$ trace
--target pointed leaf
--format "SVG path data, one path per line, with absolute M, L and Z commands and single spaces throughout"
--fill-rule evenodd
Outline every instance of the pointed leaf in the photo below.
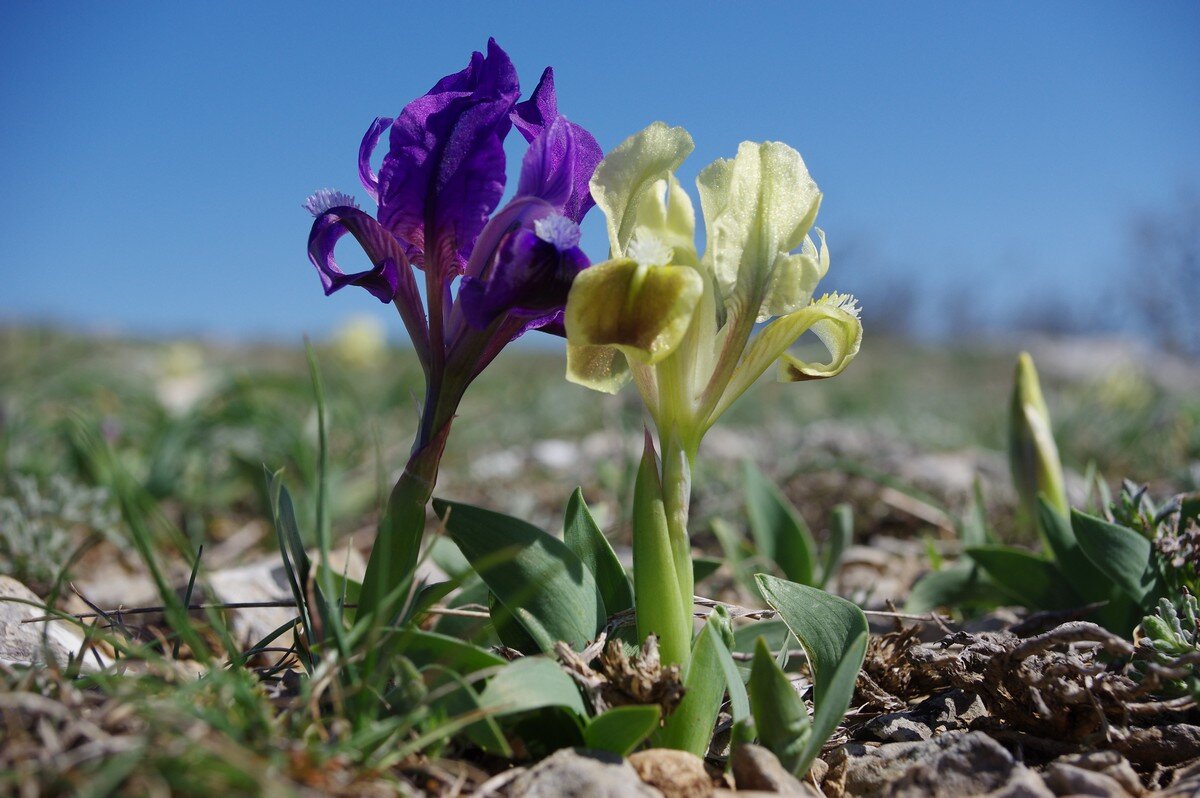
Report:
M 602 626 L 606 617 L 603 603 L 592 575 L 580 560 L 561 541 L 523 521 L 469 505 L 434 499 L 434 508 L 452 538 L 497 598 L 545 652 L 552 652 L 555 641 L 562 640 L 578 650 L 586 646 Z
M 764 599 L 779 615 L 800 642 L 808 657 L 814 680 L 814 709 L 811 735 L 796 766 L 796 773 L 804 774 L 820 751 L 821 747 L 841 722 L 853 696 L 856 680 L 866 653 L 868 629 L 865 615 L 855 604 L 817 589 L 759 573 L 756 577 Z
M 1109 599 L 1112 589 L 1112 582 L 1100 570 L 1095 567 L 1079 545 L 1071 526 L 1070 520 L 1048 501 L 1045 495 L 1039 493 L 1037 498 L 1038 526 L 1042 538 L 1046 543 L 1067 583 L 1088 603 Z
M 568 503 L 564 524 L 564 542 L 584 564 L 592 574 L 603 599 L 606 612 L 610 616 L 631 608 L 633 604 L 631 587 L 624 569 L 607 539 L 597 525 L 587 506 L 580 488 L 576 488 Z
M 433 632 L 424 631 L 410 626 L 403 631 L 397 644 L 397 651 L 410 660 L 416 667 L 421 668 L 430 665 L 441 665 L 462 675 L 481 670 L 505 665 L 505 660 L 489 651 L 451 637 Z
M 839 504 L 831 510 L 830 527 L 830 539 L 823 558 L 821 581 L 820 586 L 824 587 L 836 572 L 845 551 L 852 544 L 854 519 L 852 506 L 845 504 Z
M 658 728 L 661 711 L 658 705 L 630 705 L 611 708 L 590 721 L 584 731 L 584 740 L 586 748 L 608 751 L 623 757 L 629 754 Z
M 966 547 L 965 553 L 984 570 L 999 587 L 1013 599 L 1027 607 L 1043 610 L 1067 609 L 1079 606 L 1085 602 L 1071 588 L 1060 570 L 1053 562 L 1020 549 L 1003 546 Z
M 1152 543 L 1138 532 L 1072 509 L 1071 516 L 1072 528 L 1079 545 L 1083 552 L 1093 564 L 1139 606 L 1145 606 L 1156 596 L 1158 584 L 1152 561 Z
M 563 707 L 581 718 L 586 716 L 586 710 L 575 683 L 556 662 L 539 656 L 521 658 L 508 664 L 490 679 L 480 695 L 480 705 L 495 715 L 507 715 L 545 707 Z
M 764 638 L 759 637 L 755 646 L 749 686 L 753 716 L 761 743 L 775 754 L 786 769 L 794 773 L 806 749 L 811 730 L 810 718 L 803 701 L 788 677 L 777 664 Z
M 656 741 L 657 746 L 687 751 L 701 757 L 705 754 L 711 741 L 715 724 L 726 688 L 726 681 L 717 646 L 723 646 L 719 632 L 711 623 L 705 625 L 696 639 L 684 680 L 685 694 L 679 705 L 667 719 Z
M 752 535 L 761 554 L 777 565 L 789 580 L 810 585 L 815 583 L 815 544 L 807 526 L 796 510 L 773 483 L 765 477 L 751 461 L 745 461 L 743 465 L 744 498 Z

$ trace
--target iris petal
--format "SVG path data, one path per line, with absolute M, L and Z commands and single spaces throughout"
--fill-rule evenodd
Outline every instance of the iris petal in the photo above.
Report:
M 359 176 L 364 187 L 374 201 L 379 202 L 379 177 L 371 168 L 370 161 L 382 134 L 393 122 L 392 118 L 378 117 L 374 121 L 366 133 L 360 145 L 359 156 Z
M 614 346 L 640 362 L 651 364 L 662 360 L 673 352 L 686 332 L 703 289 L 703 280 L 697 270 L 684 266 L 642 266 L 629 259 L 618 259 L 594 266 L 580 273 L 571 288 L 566 309 L 565 323 L 569 339 L 576 345 Z
M 418 266 L 434 262 L 449 275 L 460 272 L 475 241 L 502 194 L 505 180 L 503 140 L 511 126 L 509 114 L 519 95 L 517 76 L 510 59 L 493 40 L 489 40 L 487 57 L 477 52 L 466 69 L 442 79 L 425 95 L 409 103 L 391 126 L 390 148 L 379 173 L 380 221 L 411 247 Z

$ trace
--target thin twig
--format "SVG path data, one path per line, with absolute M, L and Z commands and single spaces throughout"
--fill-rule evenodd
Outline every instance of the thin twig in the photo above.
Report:
M 297 603 L 292 599 L 285 600 L 248 602 L 210 603 L 190 604 L 183 608 L 188 611 L 200 611 L 230 609 L 289 608 L 295 608 Z M 100 617 L 106 617 L 107 614 L 132 615 L 161 613 L 167 610 L 167 606 L 147 606 L 149 607 L 128 608 L 120 607 L 110 610 L 85 613 L 77 613 L 70 616 L 78 620 Z M 23 620 L 22 623 L 34 623 L 61 619 L 62 615 L 44 615 Z M 345 604 L 345 608 L 355 608 L 357 604 Z

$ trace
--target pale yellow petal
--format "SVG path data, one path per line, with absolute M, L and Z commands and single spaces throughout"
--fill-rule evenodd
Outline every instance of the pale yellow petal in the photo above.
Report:
M 685 266 L 646 266 L 629 259 L 617 259 L 590 267 L 577 275 L 569 294 L 564 321 L 569 342 L 577 346 L 614 346 L 640 362 L 655 364 L 670 354 L 677 346 L 687 330 L 703 288 L 702 278 L 695 269 Z
M 817 302 L 779 318 L 769 324 L 755 337 L 733 373 L 719 401 L 707 420 L 710 425 L 776 361 L 780 364 L 779 380 L 787 382 L 831 377 L 841 372 L 860 350 L 862 328 L 854 308 L 839 307 L 836 302 Z M 809 364 L 786 352 L 803 333 L 810 330 L 814 332 L 830 352 L 829 362 L 821 364 Z
M 690 135 L 681 127 L 670 127 L 661 122 L 654 122 L 645 129 L 626 140 L 606 156 L 598 166 L 590 182 L 592 196 L 606 217 L 611 249 L 613 257 L 623 256 L 627 245 L 633 236 L 640 204 L 651 191 L 656 181 L 663 180 L 678 167 L 692 150 L 694 145 Z
M 567 342 L 567 368 L 566 377 L 568 381 L 598 391 L 611 394 L 617 393 L 630 378 L 630 370 L 624 354 L 616 348 L 603 346 L 578 346 Z

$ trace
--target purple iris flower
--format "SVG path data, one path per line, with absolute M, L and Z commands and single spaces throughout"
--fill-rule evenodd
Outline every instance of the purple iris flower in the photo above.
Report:
M 359 149 L 359 178 L 379 207 L 375 217 L 358 208 L 349 196 L 328 189 L 315 193 L 304 205 L 316 217 L 309 238 L 309 255 L 328 295 L 347 285 L 361 286 L 383 302 L 394 302 L 427 370 L 460 369 L 474 376 L 508 342 L 532 328 L 561 334 L 562 312 L 573 277 L 590 263 L 578 246 L 580 221 L 593 204 L 587 184 L 603 153 L 592 134 L 558 114 L 552 69 L 547 68 L 530 98 L 522 102 L 515 67 L 494 40 L 488 40 L 487 55 L 475 52 L 465 70 L 442 78 L 425 95 L 409 103 L 395 119 L 379 117 L 370 126 Z M 505 186 L 504 139 L 514 125 L 529 143 L 515 197 L 494 214 Z M 370 259 L 371 269 L 347 275 L 338 265 L 333 250 L 346 233 L 353 235 Z M 378 173 L 372 171 L 371 156 L 386 131 L 389 147 Z M 414 269 L 424 272 L 428 313 L 422 303 Z M 461 276 L 457 295 L 450 287 Z

